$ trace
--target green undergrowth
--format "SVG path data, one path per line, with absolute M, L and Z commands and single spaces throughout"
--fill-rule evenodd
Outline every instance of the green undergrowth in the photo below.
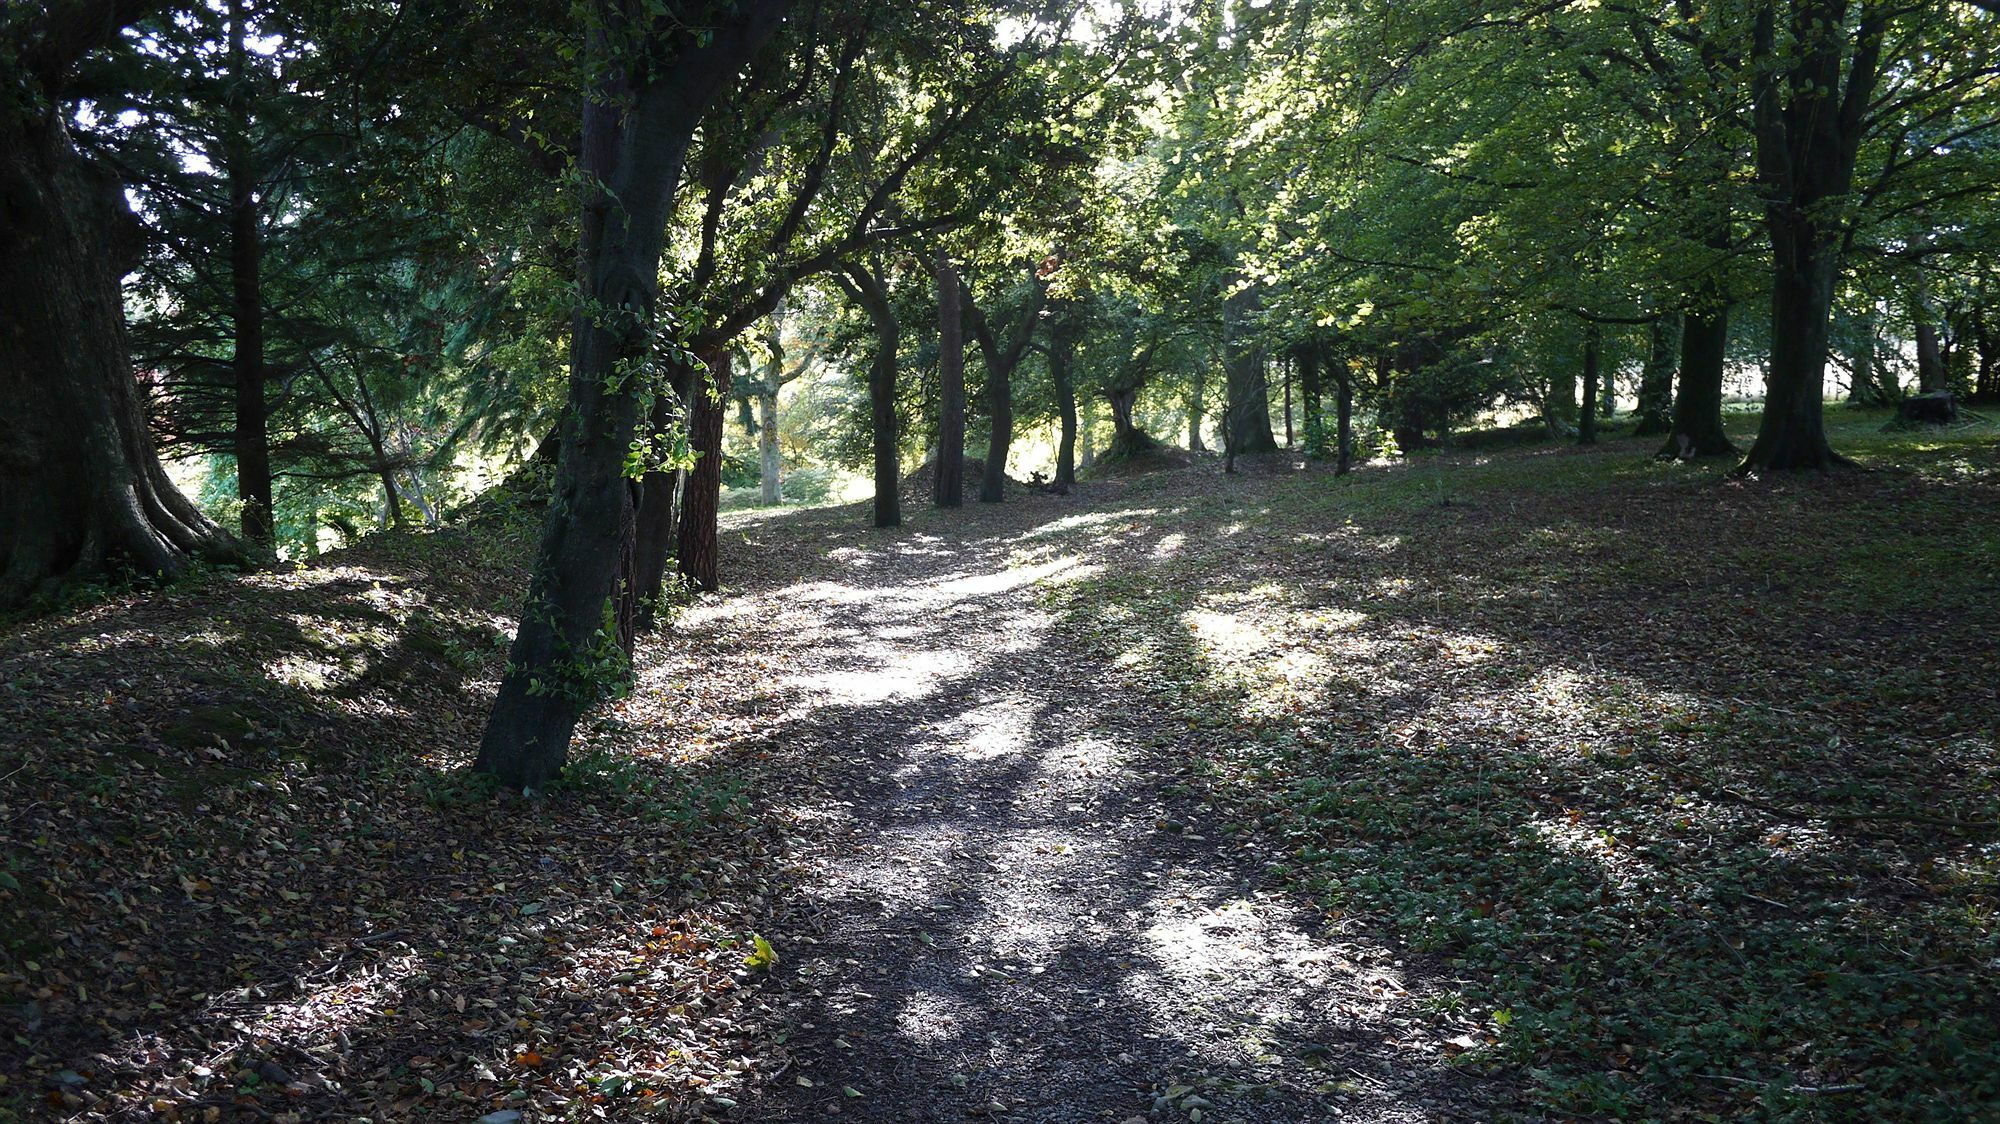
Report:
M 1823 479 L 1733 481 L 1724 465 L 1657 464 L 1639 439 L 1582 452 L 1551 446 L 1367 468 L 1341 480 L 1317 473 L 1227 481 L 1160 478 L 1127 495 L 1134 508 L 1158 508 L 1147 529 L 1115 538 L 1087 528 L 1056 544 L 1103 567 L 1047 592 L 1073 638 L 1167 705 L 1185 727 L 1189 766 L 1279 853 L 1282 874 L 1340 916 L 1416 952 L 1411 983 L 1457 1063 L 1496 1078 L 1498 1113 L 1640 1119 L 1970 1120 L 2000 1115 L 2000 701 L 1991 689 L 2000 672 L 2000 441 L 1991 430 L 1881 434 L 1879 415 L 1835 413 L 1835 442 L 1870 470 Z

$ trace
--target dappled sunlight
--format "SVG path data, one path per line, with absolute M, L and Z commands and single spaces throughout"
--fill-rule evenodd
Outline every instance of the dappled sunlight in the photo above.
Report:
M 1035 565 L 1025 565 L 1001 570 L 987 574 L 950 578 L 932 586 L 938 596 L 947 600 L 971 597 L 984 597 L 1017 589 L 1060 576 L 1068 580 L 1076 580 L 1085 575 L 1072 573 L 1080 565 L 1073 556 L 1064 556 Z
M 1711 495 L 1712 472 L 1691 480 L 1566 456 L 1558 467 L 1565 492 L 1519 479 L 1518 458 L 1494 456 L 1478 477 L 1410 477 L 1424 495 L 1299 490 L 1272 515 L 1290 550 L 1222 547 L 1191 555 L 1104 546 L 1105 575 L 1055 600 L 1070 630 L 1188 726 L 1198 760 L 1249 816 L 1282 824 L 1287 856 L 1339 908 L 1384 918 L 1417 949 L 1472 958 L 1453 993 L 1505 1009 L 1451 1037 L 1453 1048 L 1489 1054 L 1531 1040 L 1589 1053 L 1614 1024 L 1589 997 L 1632 987 L 1645 997 L 1615 1004 L 1624 1020 L 1643 1002 L 1648 1039 L 1608 1062 L 1621 1090 L 1646 1089 L 1641 1053 L 1709 1050 L 1704 1065 L 1754 1087 L 1772 1072 L 1801 1072 L 1800 1082 L 1855 1082 L 1852 1058 L 1879 1056 L 1881 1047 L 1853 1024 L 1876 1000 L 1828 985 L 1823 964 L 1837 954 L 1844 977 L 1970 1018 L 1952 981 L 1991 932 L 1992 863 L 1972 857 L 1992 829 L 1993 736 L 1965 721 L 1985 704 L 1940 699 L 1929 685 L 1961 673 L 1938 661 L 1953 612 L 1988 617 L 1991 607 L 1952 596 L 1949 612 L 1906 592 L 1938 589 L 1913 578 L 1947 555 L 1967 566 L 1964 532 L 1940 536 L 1928 519 L 1956 526 L 1991 497 L 1963 492 L 1912 499 L 1905 483 L 1884 484 L 1871 512 L 1852 512 L 1854 482 Z M 1170 533 L 1213 543 L 1247 523 L 1222 504 L 1197 503 Z M 1713 1051 L 1700 1029 L 1718 1020 L 1791 1052 Z M 1155 932 L 1199 962 L 1215 945 L 1188 923 Z M 1898 537 L 1883 537 L 1883 511 L 1916 502 L 1927 512 Z M 1814 563 L 1797 554 L 1804 535 L 1817 536 Z M 1799 1009 L 1795 995 L 1815 994 L 1826 1006 Z
M 1272 644 L 1272 638 L 1262 626 L 1236 614 L 1204 610 L 1196 610 L 1185 614 L 1189 629 L 1214 658 L 1227 662 L 1237 661 L 1267 649 Z
M 775 696 L 758 711 L 789 729 L 781 741 L 836 755 L 853 783 L 786 815 L 834 838 L 801 881 L 813 916 L 840 919 L 787 961 L 810 992 L 803 1020 L 842 1036 L 810 1056 L 812 1085 L 777 1084 L 770 1096 L 815 1109 L 766 1110 L 769 1116 L 809 1119 L 848 1085 L 872 1101 L 890 1073 L 958 1073 L 964 1080 L 901 1090 L 898 1110 L 918 1118 L 950 1118 L 989 1103 L 1061 1103 L 1130 1082 L 1127 1103 L 1141 1109 L 1183 1069 L 1219 1102 L 1237 1084 L 1311 1098 L 1288 1052 L 1331 1040 L 1340 1054 L 1377 1050 L 1388 1035 L 1360 1028 L 1411 1001 L 1401 988 L 1336 1002 L 1351 966 L 1378 955 L 1346 941 L 1337 954 L 1281 896 L 1250 892 L 1216 865 L 1211 842 L 1164 810 L 1146 755 L 1160 716 L 1111 704 L 1117 689 L 1055 641 L 1063 619 L 1051 606 L 1106 575 L 1104 545 L 1154 550 L 1154 509 L 1138 507 L 1037 522 L 1026 532 L 992 535 L 929 555 L 900 555 L 889 546 L 826 560 L 830 568 L 867 577 L 845 584 L 803 575 L 742 598 L 742 611 L 699 617 L 698 634 L 750 629 L 776 640 L 797 666 L 774 671 Z M 1196 626 L 1260 628 L 1259 605 L 1276 587 L 1218 600 Z M 1344 1089 L 1333 1100 L 1351 1110 L 1389 1101 L 1431 1078 L 1421 1068 L 1371 1090 Z M 1103 1058 L 1110 1072 L 1075 1073 L 1060 1064 L 1074 1055 Z M 1108 619 L 1125 619 L 1130 609 L 1112 600 L 1099 605 Z
M 959 996 L 931 991 L 916 991 L 903 999 L 902 1007 L 897 1016 L 897 1025 L 903 1035 L 920 1046 L 934 1048 L 964 1036 L 968 1028 L 979 1024 L 981 1011 Z
M 840 670 L 825 670 L 787 676 L 785 682 L 801 688 L 822 691 L 838 702 L 850 705 L 919 698 L 935 690 L 940 681 L 962 673 L 972 666 L 972 661 L 956 651 L 938 651 L 890 654 L 877 666 Z
M 1042 523 L 1013 537 L 1014 542 L 1032 542 L 1041 539 L 1066 535 L 1083 530 L 1098 530 L 1116 525 L 1122 530 L 1138 530 L 1142 521 L 1163 514 L 1159 508 L 1140 508 L 1134 507 L 1092 511 L 1067 515 Z
M 1031 726 L 1040 709 L 1028 700 L 1016 698 L 1004 698 L 994 702 L 969 709 L 932 729 L 933 735 L 947 752 L 975 761 L 997 757 L 1028 749 Z

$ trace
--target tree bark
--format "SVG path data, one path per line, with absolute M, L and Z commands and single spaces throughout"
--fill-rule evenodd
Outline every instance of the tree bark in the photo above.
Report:
M 1897 398 L 1888 393 L 1878 373 L 1883 369 L 1879 362 L 1876 311 L 1872 302 L 1860 318 L 1858 343 L 1849 356 L 1851 380 L 1847 405 L 1857 408 L 1878 407 L 1893 403 Z
M 247 40 L 250 34 L 245 0 L 230 0 L 229 56 L 233 82 L 228 101 L 232 133 L 227 159 L 226 177 L 229 200 L 230 255 L 233 329 L 234 422 L 232 435 L 243 536 L 252 549 L 267 556 L 274 548 L 274 495 L 266 401 L 265 320 L 262 287 L 261 215 L 248 108 Z M 387 501 L 400 526 L 401 513 L 391 486 Z
M 873 515 L 876 528 L 900 526 L 900 439 L 897 403 L 898 352 L 900 345 L 900 326 L 891 303 L 886 278 L 879 277 L 863 266 L 851 265 L 835 276 L 836 282 L 869 317 L 876 334 L 876 348 L 868 384 L 871 407 L 871 434 L 874 482 Z
M 128 351 L 121 278 L 137 259 L 143 239 L 114 173 L 78 153 L 68 133 L 60 91 L 53 78 L 42 88 L 0 104 L 0 332 L 0 530 L 0 608 L 17 608 L 58 592 L 65 584 L 103 577 L 114 564 L 146 576 L 177 577 L 196 559 L 243 562 L 242 548 L 177 491 L 161 467 Z M 75 62 L 69 58 L 44 62 L 57 75 Z M 100 30 L 104 37 L 117 34 L 114 23 Z M 78 58 L 89 46 L 73 44 Z
M 1559 365 L 1557 374 L 1552 375 L 1544 403 L 1544 424 L 1551 436 L 1559 438 L 1573 435 L 1579 420 L 1577 370 L 1564 363 Z
M 984 503 L 1003 502 L 1005 497 L 1006 465 L 1011 449 L 1013 430 L 1013 415 L 1011 385 L 1011 368 L 988 366 L 986 385 L 990 424 L 988 445 L 980 489 L 980 501 Z
M 1047 285 L 1039 275 L 1030 273 L 1028 298 L 1015 312 L 1015 319 L 1003 340 L 976 301 L 964 302 L 987 372 L 986 390 L 990 424 L 988 449 L 981 483 L 980 500 L 989 503 L 1004 501 L 1005 470 L 1013 435 L 1012 375 L 1031 344 L 1039 320 Z
M 1198 366 L 1193 378 L 1189 409 L 1188 448 L 1190 452 L 1208 452 L 1203 435 L 1208 375 L 1207 366 Z
M 782 460 L 779 442 L 777 406 L 779 389 L 778 380 L 781 374 L 779 361 L 774 360 L 768 373 L 769 381 L 761 388 L 757 397 L 760 459 L 760 502 L 766 506 L 776 506 L 782 504 Z
M 681 491 L 686 473 L 679 468 L 650 468 L 639 481 L 639 496 L 634 513 L 633 578 L 627 589 L 632 605 L 631 616 L 638 631 L 654 628 L 670 559 L 677 548 Z M 646 426 L 646 437 L 655 441 L 690 422 L 688 406 L 701 373 L 694 362 L 674 362 L 667 387 L 655 391 Z
M 2000 400 L 2000 324 L 1992 308 L 1985 303 L 1986 295 L 1983 291 L 1971 315 L 1971 332 L 1976 358 L 1976 372 L 1971 400 L 1983 403 Z
M 1577 444 L 1595 444 L 1597 437 L 1597 425 L 1599 412 L 1598 399 L 1601 387 L 1602 325 L 1595 320 L 1585 322 L 1582 366 L 1582 406 L 1578 417 Z
M 1321 460 L 1326 454 L 1324 424 L 1322 414 L 1322 364 L 1325 358 L 1323 346 L 1316 344 L 1309 344 L 1300 348 L 1297 353 L 1304 437 L 1304 452 L 1308 459 Z
M 1683 328 L 1683 315 L 1677 312 L 1662 315 L 1649 326 L 1649 347 L 1637 394 L 1635 436 L 1653 436 L 1671 432 L 1674 377 Z
M 1337 385 L 1337 438 L 1338 447 L 1336 467 L 1336 475 L 1345 475 L 1350 471 L 1353 453 L 1352 419 L 1354 395 L 1352 363 L 1343 360 L 1335 366 Z
M 1772 340 L 1765 403 L 1757 438 L 1740 469 L 1745 472 L 1823 470 L 1841 463 L 1826 438 L 1823 419 L 1824 375 L 1829 339 L 1830 315 L 1838 269 L 1832 246 L 1824 241 L 1814 221 L 1800 216 L 1794 222 L 1773 221 L 1772 235 L 1780 262 L 1772 288 Z
M 1734 454 L 1736 450 L 1724 428 L 1721 411 L 1728 338 L 1728 310 L 1723 306 L 1688 311 L 1684 316 L 1679 376 L 1674 400 L 1671 433 L 1658 455 L 1664 459 L 1688 459 Z
M 1948 389 L 1947 373 L 1936 324 L 1922 303 L 1918 303 L 1914 310 L 1914 329 L 1920 394 L 1929 394 Z
M 730 398 L 731 354 L 725 349 L 702 357 L 708 368 L 708 379 L 697 377 L 690 407 L 690 445 L 697 458 L 682 489 L 676 558 L 677 570 L 692 588 L 706 592 L 719 588 L 718 525 L 723 428 Z
M 681 28 L 646 36 L 647 53 L 668 55 L 666 36 L 682 37 L 668 65 L 613 46 L 610 30 L 622 17 L 608 10 L 595 13 L 600 26 L 587 46 L 598 79 L 584 107 L 579 169 L 587 185 L 579 242 L 579 302 L 572 320 L 569 392 L 553 494 L 524 609 L 475 766 L 511 788 L 540 788 L 559 774 L 579 715 L 628 672 L 616 663 L 617 621 L 633 546 L 634 500 L 624 469 L 638 421 L 640 387 L 618 374 L 651 346 L 661 249 L 692 137 L 709 105 L 784 20 L 789 0 L 743 0 L 696 38 Z M 627 66 L 647 79 L 627 82 Z
M 1251 336 L 1248 321 L 1259 305 L 1256 288 L 1249 288 L 1225 298 L 1224 304 L 1227 392 L 1224 426 L 1229 432 L 1227 448 L 1231 456 L 1243 454 L 1273 452 L 1278 448 L 1271 426 L 1264 353 Z
M 1136 402 L 1141 386 L 1105 388 L 1104 398 L 1111 407 L 1114 435 L 1106 450 L 1106 455 L 1115 458 L 1128 458 L 1156 447 L 1159 443 L 1136 424 Z
M 989 437 L 980 486 L 979 500 L 983 503 L 1004 503 L 1007 461 L 1010 454 L 1013 431 L 1013 416 L 1011 378 L 1013 363 L 995 362 L 989 348 L 985 387 L 989 416 Z
M 1284 448 L 1291 449 L 1296 445 L 1293 406 L 1293 389 L 1294 373 L 1298 359 L 1295 355 L 1290 361 L 1283 361 L 1283 412 L 1285 432 Z
M 965 404 L 962 295 L 958 275 L 947 257 L 940 255 L 935 264 L 939 296 L 940 354 L 940 403 L 939 450 L 935 467 L 934 501 L 937 507 L 952 508 L 963 506 Z
M 1071 313 L 1058 319 L 1051 332 L 1049 356 L 1049 368 L 1057 399 L 1059 418 L 1059 434 L 1054 481 L 1057 487 L 1066 489 L 1076 482 L 1076 450 L 1078 430 L 1078 405 L 1075 391 L 1073 366 L 1079 327 Z
M 1869 5 L 1853 11 L 1845 0 L 1792 0 L 1792 46 L 1781 50 L 1776 30 L 1777 4 L 1768 0 L 1756 10 L 1753 29 L 1753 115 L 1757 166 L 1773 260 L 1770 371 L 1758 436 L 1738 472 L 1826 470 L 1844 463 L 1832 450 L 1824 430 L 1823 400 L 1832 306 L 1840 270 L 1840 230 L 1827 205 L 1849 194 L 1870 98 L 1877 81 L 1889 13 Z

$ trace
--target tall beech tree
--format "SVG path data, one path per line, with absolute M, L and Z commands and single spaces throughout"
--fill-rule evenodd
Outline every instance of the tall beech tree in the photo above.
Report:
M 1891 13 L 1885 6 L 1864 3 L 1857 11 L 1844 0 L 1766 0 L 1753 15 L 1752 76 L 1758 178 L 1765 197 L 1764 221 L 1772 249 L 1771 348 L 1764 409 L 1757 438 L 1742 465 L 1744 471 L 1826 469 L 1841 463 L 1825 437 L 1823 407 L 1832 310 L 1840 275 L 1843 223 L 1837 211 L 1852 188 L 1870 102 L 1880 76 Z
M 177 576 L 196 560 L 243 561 L 242 548 L 174 488 L 159 461 L 129 356 L 121 278 L 136 265 L 144 243 L 115 173 L 101 154 L 80 149 L 74 134 L 74 84 L 84 61 L 96 51 L 120 45 L 121 32 L 158 6 L 134 0 L 68 0 L 37 5 L 10 5 L 0 13 L 0 267 L 0 390 L 9 404 L 0 414 L 0 607 L 12 608 L 118 565 L 152 575 Z

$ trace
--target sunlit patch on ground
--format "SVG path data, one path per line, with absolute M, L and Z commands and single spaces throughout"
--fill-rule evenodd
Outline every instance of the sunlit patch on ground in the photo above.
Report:
M 1218 486 L 1164 478 L 1143 495 L 1180 514 L 1171 533 L 1212 545 L 1242 527 L 1307 548 L 1282 552 L 1234 545 L 1175 555 L 1166 574 L 1150 543 L 1103 548 L 1104 575 L 1054 599 L 1067 628 L 1204 738 L 1195 759 L 1248 820 L 1281 825 L 1287 865 L 1333 909 L 1386 924 L 1454 981 L 1426 994 L 1462 1063 L 1530 1077 L 1536 1105 L 1559 1114 L 1782 1113 L 1835 1105 L 1844 1113 L 1966 1112 L 2000 1098 L 2000 1086 L 1962 1063 L 1966 1044 L 2000 1041 L 1983 995 L 2000 984 L 2000 878 L 1976 856 L 1996 831 L 1992 706 L 1944 685 L 1988 676 L 1995 600 L 1952 592 L 1991 584 L 2000 501 L 1990 490 L 1995 443 L 1977 435 L 1944 446 L 1847 435 L 1870 455 L 1914 462 L 1892 475 L 1762 485 L 1722 484 L 1717 470 L 1652 465 L 1628 448 L 1451 458 L 1338 483 L 1321 478 Z M 1786 1095 L 1791 1084 L 1840 1089 L 1837 1100 Z

